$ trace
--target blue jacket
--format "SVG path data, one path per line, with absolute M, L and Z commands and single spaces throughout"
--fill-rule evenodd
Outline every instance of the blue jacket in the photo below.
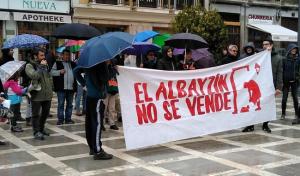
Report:
M 108 81 L 110 78 L 108 70 L 106 63 L 102 63 L 90 68 L 83 68 L 77 67 L 74 69 L 74 73 L 75 77 L 80 84 L 84 87 L 86 86 L 87 90 L 87 96 L 93 98 L 101 99 L 105 99 L 107 94 L 107 85 Z M 85 74 L 86 79 L 83 78 L 81 74 L 83 71 Z

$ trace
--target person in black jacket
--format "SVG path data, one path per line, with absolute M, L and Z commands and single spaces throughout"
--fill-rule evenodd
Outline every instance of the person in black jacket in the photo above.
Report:
M 2 51 L 2 57 L 0 62 L 0 66 L 6 63 L 6 62 L 13 61 L 14 61 L 13 54 L 14 53 L 13 49 L 4 49 L 0 50 Z
M 226 57 L 221 60 L 221 65 L 222 65 L 234 62 L 238 60 L 238 49 L 237 45 L 234 45 L 232 44 L 228 46 L 228 52 Z
M 282 112 L 281 119 L 285 119 L 286 111 L 286 104 L 287 102 L 289 89 L 291 89 L 291 91 L 293 99 L 294 107 L 296 118 L 297 119 L 299 114 L 298 113 L 298 102 L 297 93 L 299 74 L 299 62 L 298 58 L 299 50 L 297 45 L 292 43 L 288 45 L 287 51 L 286 58 L 282 60 L 283 76 L 283 87 L 282 106 Z
M 75 62 L 70 61 L 70 51 L 66 49 L 66 50 L 63 51 L 63 61 L 56 61 L 53 66 L 51 72 L 53 79 L 54 87 L 54 91 L 57 92 L 58 101 L 57 114 L 58 118 L 57 125 L 62 125 L 63 123 L 70 124 L 74 124 L 75 122 L 71 119 L 73 106 L 72 104 L 73 102 L 74 92 L 76 92 L 77 86 L 77 82 L 76 82 L 73 74 L 73 70 L 76 66 Z M 66 100 L 66 109 L 64 114 L 64 103 Z
M 157 65 L 157 59 L 154 51 L 151 50 L 147 52 L 146 57 L 143 61 L 143 64 L 141 66 L 144 68 L 152 69 L 156 69 Z
M 277 96 L 281 93 L 282 87 L 282 64 L 282 59 L 275 50 L 273 46 L 273 41 L 271 37 L 269 35 L 268 37 L 264 39 L 262 45 L 264 50 L 272 51 L 271 52 L 271 60 L 272 68 L 273 82 L 275 89 L 275 96 Z M 268 133 L 271 133 L 271 128 L 270 130 L 268 123 L 270 122 L 266 121 L 268 122 L 264 122 L 262 126 L 262 130 Z M 254 125 L 250 125 L 243 129 L 242 132 L 250 132 L 254 131 Z
M 162 51 L 162 58 L 158 61 L 157 65 L 157 69 L 161 70 L 165 70 L 172 71 L 178 70 L 177 62 L 176 61 L 173 55 L 173 48 L 169 47 L 170 46 L 165 46 Z
M 186 49 L 184 53 L 182 55 L 182 60 L 180 60 L 179 65 L 179 70 L 194 70 L 199 68 L 195 66 L 197 65 L 196 63 L 193 59 L 192 56 L 192 50 L 190 49 Z
M 244 52 L 240 57 L 239 59 L 242 59 L 252 55 L 255 54 L 255 47 L 253 42 L 250 42 L 246 44 L 243 48 Z

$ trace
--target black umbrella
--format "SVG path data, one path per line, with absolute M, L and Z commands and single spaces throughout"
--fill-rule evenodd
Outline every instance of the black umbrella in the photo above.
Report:
M 97 29 L 91 26 L 83 24 L 77 23 L 73 23 L 71 24 L 65 24 L 60 26 L 53 32 L 52 36 L 58 38 L 64 39 L 83 40 L 87 40 L 91 38 L 96 36 L 101 35 L 100 31 Z
M 170 46 L 175 48 L 192 49 L 207 48 L 208 46 L 207 42 L 201 37 L 197 35 L 189 33 L 179 33 L 172 36 L 172 37 L 165 41 L 165 45 Z

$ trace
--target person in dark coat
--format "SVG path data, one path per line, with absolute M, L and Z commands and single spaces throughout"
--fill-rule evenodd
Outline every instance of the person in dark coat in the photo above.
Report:
M 226 57 L 221 60 L 221 65 L 222 65 L 234 62 L 238 60 L 238 49 L 237 45 L 234 45 L 232 44 L 228 46 L 228 52 Z
M 112 159 L 113 155 L 107 153 L 103 150 L 102 146 L 101 137 L 101 133 L 103 125 L 104 113 L 105 108 L 104 101 L 107 95 L 107 89 L 108 85 L 107 84 L 110 79 L 110 76 L 107 64 L 104 62 L 90 68 L 85 69 L 78 67 L 74 68 L 74 73 L 75 77 L 80 84 L 87 89 L 86 110 L 85 128 L 86 134 L 86 139 L 90 149 L 90 155 L 94 155 L 94 160 L 105 160 Z M 85 72 L 86 79 L 83 78 L 81 73 Z
M 165 46 L 164 48 L 163 46 L 162 53 L 162 58 L 158 61 L 157 65 L 157 69 L 161 70 L 165 70 L 172 71 L 178 70 L 178 68 L 176 60 L 174 56 L 173 55 L 173 48 L 169 47 L 170 46 Z
M 255 54 L 255 47 L 253 42 L 250 42 L 246 44 L 243 48 L 244 53 L 241 55 L 239 59 L 242 59 L 252 55 Z
M 182 57 L 183 55 L 183 59 L 181 60 L 180 61 L 179 66 L 179 70 L 194 70 L 196 69 L 195 62 L 192 57 L 192 50 L 188 49 L 185 49 L 187 50 L 183 53 Z
M 13 49 L 4 49 L 0 50 L 2 51 L 2 57 L 0 62 L 0 66 L 6 63 L 6 62 L 13 61 L 14 61 L 13 53 L 14 53 Z
M 143 64 L 141 66 L 144 68 L 152 69 L 156 69 L 157 65 L 157 59 L 154 51 L 151 50 L 147 52 L 146 57 L 143 61 Z
M 291 89 L 291 91 L 293 99 L 294 107 L 296 118 L 295 123 L 298 118 L 298 103 L 297 90 L 299 81 L 299 49 L 297 45 L 292 43 L 288 45 L 287 51 L 286 58 L 282 60 L 283 76 L 283 86 L 282 107 L 282 112 L 281 119 L 285 119 L 286 111 L 286 105 L 288 97 L 289 90 Z
M 270 50 L 271 52 L 271 62 L 272 66 L 273 82 L 275 89 L 275 96 L 277 96 L 281 93 L 282 87 L 282 78 L 283 74 L 282 67 L 282 59 L 275 50 L 273 46 L 273 42 L 271 38 L 269 37 L 267 37 L 267 38 L 263 40 L 263 49 L 266 50 Z M 262 128 L 262 130 L 268 132 L 266 133 L 271 133 L 271 130 L 268 125 L 269 122 L 264 122 Z M 242 132 L 249 132 L 254 131 L 254 125 L 250 125 L 252 126 L 246 126 L 248 127 L 244 128 Z

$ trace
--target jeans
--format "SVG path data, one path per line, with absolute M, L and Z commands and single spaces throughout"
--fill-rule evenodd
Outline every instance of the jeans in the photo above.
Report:
M 71 120 L 73 105 L 72 106 L 73 100 L 74 92 L 70 90 L 66 90 L 62 91 L 58 91 L 57 94 L 58 103 L 57 110 L 58 120 L 62 122 L 65 120 L 65 121 L 69 121 Z M 65 103 L 66 100 L 66 108 L 64 107 Z
M 282 105 L 282 114 L 285 115 L 286 113 L 286 104 L 287 102 L 289 89 L 291 88 L 291 91 L 293 99 L 295 113 L 298 118 L 298 103 L 297 90 L 298 86 L 297 82 L 287 82 L 289 83 L 284 83 L 283 88 Z
M 82 111 L 85 112 L 86 110 L 86 92 L 81 85 L 78 85 L 77 90 L 76 96 L 75 99 L 75 104 L 76 112 L 80 113 L 80 105 L 82 99 L 82 104 L 83 108 Z

